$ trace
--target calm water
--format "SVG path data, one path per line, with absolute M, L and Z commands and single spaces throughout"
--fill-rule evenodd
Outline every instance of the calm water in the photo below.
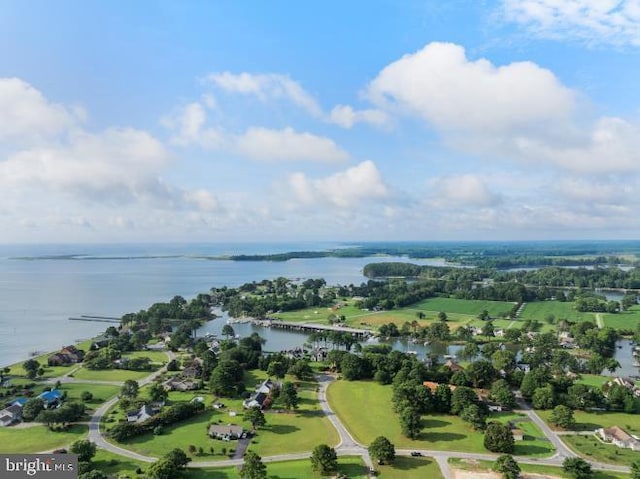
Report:
M 177 294 L 189 298 L 208 291 L 211 287 L 230 286 L 282 276 L 289 278 L 325 278 L 328 284 L 359 284 L 365 280 L 361 271 L 367 263 L 385 261 L 407 261 L 428 265 L 435 262 L 390 257 L 297 259 L 285 262 L 240 262 L 207 260 L 198 257 L 237 254 L 268 254 L 292 251 L 330 249 L 340 245 L 324 243 L 304 244 L 115 245 L 0 246 L 0 366 L 29 358 L 31 352 L 53 350 L 76 340 L 91 337 L 103 331 L 109 324 L 75 321 L 68 321 L 69 317 L 84 315 L 118 316 L 146 308 L 155 302 L 167 301 Z

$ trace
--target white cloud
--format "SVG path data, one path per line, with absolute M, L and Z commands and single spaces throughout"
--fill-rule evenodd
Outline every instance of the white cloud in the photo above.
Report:
M 501 132 L 536 126 L 567 117 L 572 112 L 574 104 L 574 93 L 562 85 L 550 71 L 530 62 L 518 62 L 499 67 L 484 59 L 472 61 L 467 58 L 463 47 L 447 43 L 430 43 L 417 53 L 407 55 L 385 67 L 369 85 L 367 91 L 369 98 L 382 108 L 394 108 L 420 116 L 441 131 Z
M 0 140 L 17 141 L 38 141 L 49 138 L 70 128 L 83 117 L 81 109 L 67 107 L 49 102 L 39 91 L 19 78 L 0 78 Z
M 322 110 L 314 98 L 298 83 L 286 75 L 270 73 L 264 74 L 254 74 L 245 72 L 237 74 L 229 72 L 210 73 L 206 79 L 225 91 L 247 95 L 253 95 L 264 101 L 270 99 L 285 99 L 299 106 L 314 116 L 322 117 Z
M 543 38 L 576 40 L 589 44 L 609 44 L 617 46 L 640 46 L 640 1 L 635 0 L 502 0 L 501 12 L 506 20 L 525 26 L 532 33 Z
M 187 191 L 184 193 L 184 197 L 187 203 L 191 204 L 196 205 L 199 211 L 208 212 L 215 211 L 219 209 L 219 203 L 217 199 L 210 191 L 203 189 L 198 189 L 193 191 Z
M 496 206 L 500 201 L 500 197 L 491 192 L 482 178 L 472 174 L 465 174 L 465 175 L 441 177 L 431 179 L 429 183 L 430 187 L 433 191 L 431 203 L 435 206 L 458 207 L 460 206 L 481 207 Z
M 307 206 L 322 206 L 328 204 L 341 209 L 352 209 L 370 201 L 381 200 L 389 197 L 390 193 L 389 189 L 385 184 L 378 169 L 372 161 L 365 161 L 353 167 L 325 178 L 311 179 L 301 172 L 290 175 L 288 182 L 290 188 L 297 202 Z
M 377 109 L 354 110 L 350 105 L 336 105 L 331 111 L 327 120 L 349 130 L 355 123 L 368 123 L 377 126 L 383 126 L 387 125 L 389 121 L 389 117 L 384 111 Z
M 178 146 L 187 146 L 195 144 L 199 145 L 204 148 L 216 148 L 221 146 L 224 141 L 223 133 L 220 129 L 205 127 L 207 120 L 207 114 L 204 107 L 199 102 L 192 102 L 177 110 L 171 115 L 167 115 L 160 120 L 162 124 L 174 132 L 170 140 L 171 143 Z
M 342 149 L 331 139 L 306 132 L 298 133 L 290 127 L 278 130 L 256 127 L 251 127 L 244 133 L 234 137 L 232 149 L 239 154 L 258 160 L 304 160 L 324 162 L 337 162 L 349 160 L 349 154 Z

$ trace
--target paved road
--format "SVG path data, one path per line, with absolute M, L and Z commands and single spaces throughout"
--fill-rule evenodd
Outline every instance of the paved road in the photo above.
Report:
M 528 404 L 521 400 L 519 403 L 521 409 L 520 411 L 527 415 L 531 420 L 534 423 L 538 426 L 546 437 L 552 443 L 556 450 L 556 456 L 563 460 L 566 458 L 577 457 L 577 455 L 565 445 L 559 437 L 545 422 Z

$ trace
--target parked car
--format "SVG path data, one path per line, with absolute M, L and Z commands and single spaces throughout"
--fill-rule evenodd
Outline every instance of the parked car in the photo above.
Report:
M 409 454 L 412 456 L 417 457 L 422 456 L 422 453 L 418 451 L 413 451 Z

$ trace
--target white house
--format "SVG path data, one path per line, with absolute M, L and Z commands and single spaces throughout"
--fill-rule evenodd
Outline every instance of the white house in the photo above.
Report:
M 621 428 L 617 426 L 615 426 L 608 428 L 601 428 L 596 430 L 597 433 L 603 441 L 610 442 L 620 448 L 628 448 L 636 451 L 640 451 L 640 441 L 633 437 Z

